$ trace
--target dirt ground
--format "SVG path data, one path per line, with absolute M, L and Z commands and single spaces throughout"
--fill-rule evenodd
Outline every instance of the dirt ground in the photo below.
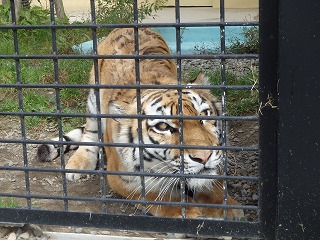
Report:
M 22 171 L 0 170 L 0 184 L 2 193 L 15 194 L 25 194 L 26 190 L 26 177 L 28 177 L 31 194 L 53 196 L 63 196 L 63 187 L 61 174 L 52 172 L 29 172 L 29 177 Z M 235 151 L 228 153 L 229 163 L 228 174 L 232 175 L 249 176 L 258 176 L 258 153 L 254 152 L 247 152 Z M 235 146 L 257 146 L 258 142 L 258 123 L 251 121 L 246 121 L 242 122 L 229 122 L 229 144 Z M 228 183 L 228 191 L 236 200 L 245 205 L 257 205 L 258 197 L 258 184 L 246 181 L 237 181 Z M 83 197 L 95 197 L 99 198 L 101 196 L 100 181 L 99 176 L 93 175 L 87 179 L 76 182 L 68 182 L 66 187 L 68 196 Z M 23 155 L 23 148 L 22 144 L 0 143 L 0 166 L 21 167 L 25 166 Z M 0 139 L 21 139 L 20 119 L 13 117 L 0 116 Z M 61 165 L 59 158 L 52 162 L 48 162 L 44 163 L 36 161 L 35 157 L 37 145 L 29 144 L 26 147 L 27 151 L 28 167 L 60 169 Z M 103 206 L 97 202 L 87 201 L 69 201 L 68 204 L 69 211 L 96 212 L 100 212 Z M 31 207 L 47 210 L 64 210 L 64 202 L 61 200 L 45 199 L 32 199 Z M 27 139 L 49 139 L 55 135 L 56 131 L 55 126 L 49 126 L 45 129 L 27 131 Z M 120 214 L 137 214 L 139 213 L 134 206 L 120 203 L 113 203 L 107 205 L 108 212 Z M 47 231 L 56 231 L 75 232 L 77 228 L 46 226 Z M 246 216 L 249 221 L 255 220 L 258 214 L 254 212 L 246 212 Z M 17 199 L 17 205 L 20 207 L 26 207 L 26 199 Z M 111 191 L 107 191 L 107 197 L 114 198 L 120 198 Z M 81 229 L 81 232 L 88 233 L 102 230 L 86 229 Z M 130 236 L 135 236 L 133 231 Z

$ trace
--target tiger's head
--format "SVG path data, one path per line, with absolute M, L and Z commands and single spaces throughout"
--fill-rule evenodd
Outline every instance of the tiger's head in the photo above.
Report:
M 114 143 L 140 144 L 139 143 L 150 145 L 150 147 L 117 147 L 117 151 L 120 156 L 123 165 L 129 172 L 140 171 L 141 167 L 141 163 L 140 158 L 143 157 L 143 168 L 145 172 L 170 174 L 181 173 L 193 175 L 215 175 L 219 174 L 222 163 L 222 150 L 205 149 L 205 147 L 218 146 L 220 143 L 221 122 L 216 119 L 200 118 L 192 119 L 192 116 L 217 116 L 221 114 L 221 105 L 216 99 L 208 90 L 192 89 L 182 89 L 180 96 L 178 90 L 174 89 L 149 89 L 147 90 L 141 90 L 141 113 L 144 117 L 141 120 L 125 118 L 119 118 L 115 119 L 118 125 L 118 131 L 112 134 Z M 109 103 L 109 113 L 114 114 L 137 114 L 137 104 L 136 100 L 131 103 L 119 101 L 113 101 Z M 191 178 L 186 179 L 187 188 L 193 191 L 200 191 L 211 190 L 214 179 Z M 179 178 L 172 178 L 150 177 L 147 181 L 146 188 L 152 189 L 152 191 L 158 191 L 169 182 L 173 186 L 178 186 Z M 169 146 L 171 145 L 182 146 L 181 145 L 191 146 L 182 150 Z M 182 109 L 182 116 L 191 117 L 187 119 L 177 118 Z M 199 75 L 197 79 L 203 80 L 203 75 Z M 141 128 L 141 132 L 139 135 L 139 128 Z M 161 119 L 156 117 L 161 115 Z

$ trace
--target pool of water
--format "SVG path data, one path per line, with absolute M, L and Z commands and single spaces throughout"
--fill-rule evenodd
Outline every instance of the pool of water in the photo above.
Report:
M 221 44 L 220 41 L 221 38 L 220 33 L 220 27 L 185 27 L 181 29 L 181 53 L 184 54 L 199 53 L 203 51 L 208 51 L 219 52 Z M 166 41 L 171 51 L 174 53 L 176 52 L 176 32 L 175 28 L 171 27 L 163 27 L 159 28 L 151 28 L 160 34 Z M 236 37 L 241 42 L 243 39 L 243 27 L 237 26 L 226 26 L 225 29 L 225 40 L 226 46 L 229 46 Z M 72 47 L 73 49 L 79 51 L 84 54 L 90 54 L 92 51 L 92 41 L 88 41 Z

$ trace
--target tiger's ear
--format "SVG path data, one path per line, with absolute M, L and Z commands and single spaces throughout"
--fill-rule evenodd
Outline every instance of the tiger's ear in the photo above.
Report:
M 208 76 L 207 78 L 203 72 L 200 72 L 196 78 L 189 82 L 193 83 L 191 84 L 204 85 L 208 85 L 210 84 Z

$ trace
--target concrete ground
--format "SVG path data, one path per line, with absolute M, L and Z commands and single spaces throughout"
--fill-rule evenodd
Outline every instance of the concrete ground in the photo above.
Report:
M 180 21 L 185 23 L 192 22 L 216 22 L 220 21 L 220 14 L 219 10 L 211 7 L 180 7 Z M 225 21 L 250 21 L 257 20 L 259 9 L 225 9 Z M 144 20 L 143 19 L 143 23 L 170 23 L 175 22 L 175 7 L 167 7 L 157 12 L 155 18 L 150 17 Z M 80 21 L 90 17 L 89 11 L 90 7 L 86 8 L 80 5 L 79 8 L 65 6 L 66 15 L 67 14 L 71 21 Z
M 216 22 L 220 21 L 220 10 L 210 7 L 180 7 L 180 21 L 185 23 L 192 22 Z M 225 21 L 251 21 L 255 20 L 258 15 L 258 9 L 225 9 Z M 166 23 L 175 22 L 175 7 L 167 7 L 157 12 L 155 19 L 148 18 L 143 21 L 145 23 Z
M 180 18 L 181 22 L 216 22 L 220 21 L 220 13 L 218 8 L 208 7 L 180 7 Z M 82 1 L 77 1 L 77 4 L 71 1 L 65 1 L 64 4 L 65 12 L 72 22 L 77 21 L 81 21 L 89 18 L 90 14 L 90 1 L 80 0 Z M 259 13 L 259 9 L 225 9 L 225 21 L 251 21 L 256 20 Z M 157 12 L 155 18 L 149 17 L 142 22 L 146 23 L 170 23 L 175 22 L 175 7 L 166 7 L 161 10 Z M 47 7 L 47 1 L 41 0 L 40 1 L 43 7 Z M 39 5 L 39 1 L 33 1 L 33 4 Z

